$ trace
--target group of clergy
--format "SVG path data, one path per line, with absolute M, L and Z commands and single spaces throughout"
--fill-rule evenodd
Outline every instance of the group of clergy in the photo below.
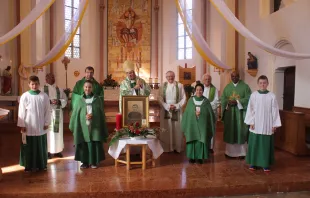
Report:
M 225 88 L 220 99 L 218 95 L 218 90 L 212 83 L 212 79 L 210 75 L 206 74 L 202 76 L 201 83 L 197 83 L 194 88 L 194 95 L 187 100 L 183 85 L 175 80 L 175 73 L 169 70 L 166 74 L 166 80 L 160 88 L 158 100 L 161 106 L 160 123 L 161 128 L 165 128 L 168 132 L 160 134 L 160 140 L 165 152 L 174 152 L 179 153 L 184 150 L 184 135 L 186 140 L 186 154 L 189 159 L 190 163 L 203 163 L 205 159 L 208 159 L 209 153 L 213 153 L 216 125 L 218 114 L 218 108 L 221 104 L 222 109 L 221 118 L 224 123 L 224 141 L 226 144 L 225 156 L 229 158 L 244 158 L 247 153 L 247 145 L 249 133 L 249 127 L 245 122 L 248 104 L 251 94 L 251 90 L 247 84 L 241 80 L 237 72 L 231 72 L 231 82 Z M 69 127 L 75 138 L 74 142 L 76 148 L 75 159 L 83 163 L 81 168 L 87 168 L 91 165 L 92 168 L 96 168 L 100 161 L 104 159 L 104 153 L 102 145 L 107 136 L 107 130 L 105 119 L 103 104 L 104 100 L 102 87 L 94 78 L 94 68 L 89 66 L 85 70 L 85 77 L 77 82 L 73 90 L 70 109 L 72 114 Z M 55 78 L 53 74 L 46 74 L 46 82 L 41 88 L 41 92 L 44 92 L 50 98 L 51 123 L 48 129 L 47 136 L 47 143 L 48 157 L 62 157 L 62 152 L 64 148 L 63 131 L 63 109 L 67 104 L 68 99 L 64 91 L 57 86 L 55 82 Z M 136 75 L 134 62 L 126 61 L 122 64 L 127 76 L 122 82 L 120 86 L 119 108 L 121 112 L 122 96 L 131 95 L 138 95 L 149 96 L 151 91 L 150 87 L 143 79 Z M 277 122 L 276 127 L 280 126 L 278 113 L 274 115 Z M 271 107 L 277 112 L 277 104 Z

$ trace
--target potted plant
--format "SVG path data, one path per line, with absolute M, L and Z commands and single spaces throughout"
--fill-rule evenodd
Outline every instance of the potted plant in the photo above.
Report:
M 118 86 L 118 82 L 113 79 L 112 78 L 112 74 L 108 75 L 106 79 L 101 83 L 101 86 L 105 87 L 104 88 L 104 89 L 108 88 L 112 88 L 113 89 Z

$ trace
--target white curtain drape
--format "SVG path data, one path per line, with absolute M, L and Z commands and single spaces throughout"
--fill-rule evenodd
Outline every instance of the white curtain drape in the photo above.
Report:
M 243 36 L 254 43 L 255 44 L 262 49 L 274 55 L 292 59 L 308 59 L 310 58 L 310 54 L 290 52 L 278 49 L 264 42 L 258 38 L 251 32 L 238 20 L 225 3 L 224 0 L 210 0 L 211 2 L 221 15 L 225 18 L 227 22 L 231 24 L 234 28 L 237 31 Z
M 46 55 L 42 60 L 38 61 L 37 62 L 33 67 L 38 67 L 43 66 L 49 64 L 54 61 L 53 59 L 60 56 L 64 54 L 66 49 L 65 45 L 70 43 L 76 32 L 86 10 L 89 0 L 81 0 L 78 9 L 76 9 L 70 23 L 65 29 L 65 31 L 61 38 L 55 45 Z
M 21 72 L 23 68 L 33 68 L 45 66 L 55 61 L 62 56 L 67 48 L 67 46 L 72 40 L 80 24 L 85 12 L 88 5 L 89 0 L 81 0 L 77 10 L 75 10 L 70 22 L 66 28 L 64 33 L 62 36 L 54 46 L 42 59 L 37 61 L 34 65 L 26 65 L 22 64 L 20 67 Z M 24 76 L 23 75 L 22 71 L 20 75 L 20 76 Z
M 4 35 L 0 37 L 0 45 L 2 45 L 9 41 L 13 39 L 20 34 L 28 27 L 32 24 L 55 2 L 55 0 L 41 0 L 21 22 L 11 30 Z
M 175 2 L 182 20 L 185 27 L 187 33 L 191 39 L 196 50 L 208 63 L 218 68 L 224 69 L 228 70 L 234 68 L 234 67 L 229 66 L 224 63 L 213 53 L 208 44 L 204 38 L 195 21 L 192 16 L 187 13 L 185 8 L 189 6 L 186 6 L 186 1 L 182 0 L 175 0 Z

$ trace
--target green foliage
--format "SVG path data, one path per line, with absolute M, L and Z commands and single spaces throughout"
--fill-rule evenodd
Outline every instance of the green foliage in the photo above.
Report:
M 106 79 L 103 81 L 102 86 L 107 87 L 117 87 L 118 86 L 118 82 L 117 82 L 113 79 L 112 78 L 112 74 L 111 74 L 109 75 L 108 75 Z

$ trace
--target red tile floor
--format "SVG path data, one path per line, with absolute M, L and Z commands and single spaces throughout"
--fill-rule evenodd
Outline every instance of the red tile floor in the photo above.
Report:
M 65 157 L 61 159 L 50 159 L 47 172 L 28 173 L 24 173 L 22 167 L 18 166 L 19 154 L 19 146 L 21 139 L 18 129 L 12 124 L 0 123 L 0 165 L 4 173 L 0 185 L 0 197 L 104 197 L 196 197 L 252 195 L 244 197 L 310 197 L 309 192 L 299 193 L 254 196 L 253 194 L 262 194 L 282 192 L 301 191 L 310 191 L 310 157 L 296 157 L 288 153 L 276 150 L 276 163 L 272 168 L 272 172 L 267 175 L 261 170 L 254 172 L 250 171 L 244 160 L 234 160 L 226 159 L 224 155 L 224 150 L 225 146 L 222 141 L 222 128 L 218 127 L 215 152 L 205 164 L 189 164 L 185 154 L 165 153 L 157 160 L 155 169 L 150 167 L 143 171 L 139 168 L 134 168 L 128 172 L 125 166 L 114 167 L 114 160 L 106 153 L 106 160 L 102 162 L 100 168 L 93 170 L 94 169 L 80 170 L 79 168 L 80 164 L 73 160 L 74 149 L 73 145 L 72 136 L 69 131 L 65 131 L 65 149 L 63 153 Z M 107 145 L 105 145 L 105 150 L 107 153 Z

